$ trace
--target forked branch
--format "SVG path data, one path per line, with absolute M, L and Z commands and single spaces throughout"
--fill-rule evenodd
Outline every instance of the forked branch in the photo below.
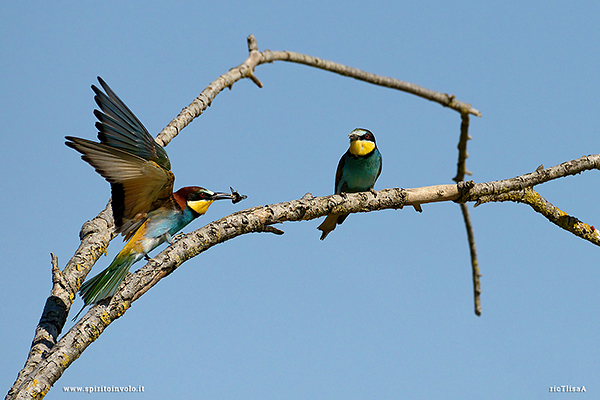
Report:
M 401 81 L 396 79 L 370 73 L 354 68 L 308 55 L 287 51 L 276 51 L 266 50 L 260 53 L 255 36 L 249 35 L 248 40 L 249 57 L 243 63 L 224 74 L 208 85 L 192 103 L 181 111 L 157 136 L 156 141 L 163 146 L 167 145 L 181 130 L 204 112 L 218 94 L 226 88 L 230 88 L 238 81 L 244 78 L 249 78 L 261 88 L 262 84 L 255 75 L 255 68 L 260 65 L 277 61 L 284 61 L 302 64 L 321 69 L 377 85 L 410 93 L 452 109 L 462 114 L 481 116 L 481 113 L 470 105 L 456 99 L 454 95 L 450 95 L 433 91 L 408 82 Z

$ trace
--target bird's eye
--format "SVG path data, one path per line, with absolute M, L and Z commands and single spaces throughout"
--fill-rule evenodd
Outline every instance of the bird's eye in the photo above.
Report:
M 205 198 L 206 196 L 207 195 L 203 192 L 200 192 L 199 195 L 200 198 Z
M 370 135 L 368 134 L 369 133 L 365 134 L 364 138 L 368 140 L 370 139 Z

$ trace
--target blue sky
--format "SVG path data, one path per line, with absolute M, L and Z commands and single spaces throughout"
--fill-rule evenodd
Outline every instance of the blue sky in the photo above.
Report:
M 217 246 L 188 262 L 146 294 L 75 361 L 45 398 L 79 398 L 83 394 L 62 394 L 62 386 L 145 386 L 144 394 L 95 394 L 95 398 L 159 398 L 246 399 L 547 398 L 548 388 L 557 385 L 583 386 L 597 398 L 600 348 L 597 344 L 600 273 L 597 247 L 554 226 L 527 206 L 507 203 L 471 207 L 482 276 L 482 317 L 473 314 L 469 253 L 459 206 L 447 203 L 426 205 L 421 215 L 409 209 L 353 215 L 321 243 L 316 221 L 282 224 L 285 235 L 249 234 Z M 57 254 L 62 268 L 76 249 L 80 226 L 103 209 L 109 197 L 109 185 L 64 144 L 64 135 L 96 138 L 92 85 L 101 75 L 153 134 L 157 133 L 213 80 L 247 58 L 246 36 L 255 34 L 260 49 L 288 50 L 309 54 L 453 95 L 483 112 L 483 118 L 471 118 L 468 167 L 476 182 L 505 179 L 599 151 L 598 118 L 600 2 L 404 2 L 392 5 L 387 2 L 212 2 L 18 2 L 0 2 L 2 65 L 0 103 L 3 138 L 0 248 L 4 278 L 0 284 L 1 386 L 6 393 L 23 364 L 51 284 L 49 252 Z M 219 191 L 232 186 L 249 197 L 242 204 L 218 203 L 185 231 L 244 208 L 332 192 L 336 164 L 348 145 L 347 133 L 358 126 L 373 130 L 385 162 L 376 189 L 450 183 L 455 174 L 460 120 L 457 113 L 416 97 L 303 66 L 279 62 L 256 69 L 264 89 L 244 80 L 218 96 L 210 108 L 167 147 L 178 187 L 195 184 Z M 590 224 L 598 226 L 596 171 L 538 186 L 539 192 L 558 207 Z M 123 244 L 116 238 L 91 273 L 102 271 Z

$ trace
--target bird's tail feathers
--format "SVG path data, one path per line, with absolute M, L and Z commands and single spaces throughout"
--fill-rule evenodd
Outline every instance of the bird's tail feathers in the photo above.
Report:
M 131 266 L 136 261 L 135 256 L 131 255 L 124 260 L 120 260 L 118 256 L 113 261 L 109 267 L 97 275 L 83 283 L 79 291 L 82 298 L 86 306 L 100 301 L 113 295 L 127 274 Z
M 323 222 L 316 228 L 322 231 L 321 235 L 320 240 L 324 240 L 330 232 L 334 230 L 337 224 L 341 224 L 349 214 L 329 214 Z

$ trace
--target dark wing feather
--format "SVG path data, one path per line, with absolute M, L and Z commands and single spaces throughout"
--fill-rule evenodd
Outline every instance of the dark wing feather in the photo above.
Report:
M 338 190 L 338 186 L 342 178 L 343 170 L 345 163 L 345 161 L 347 154 L 344 154 L 340 159 L 336 172 L 334 191 L 335 194 L 338 194 L 342 191 Z
M 376 150 L 378 154 L 377 153 L 379 160 L 379 167 L 376 178 L 375 179 L 374 183 L 376 182 L 380 175 L 382 170 L 382 158 L 381 154 L 377 148 L 374 150 Z M 373 183 L 373 187 L 370 189 L 373 189 L 374 185 Z
M 98 137 L 101 142 L 113 147 L 118 148 L 138 156 L 146 160 L 155 162 L 162 167 L 168 170 L 171 168 L 167 154 L 163 147 L 156 143 L 143 125 L 131 111 L 102 79 L 98 77 L 99 82 L 106 94 L 92 84 L 92 90 L 96 93 L 95 100 L 101 111 L 95 110 L 94 114 L 100 121 L 95 124 L 99 131 Z

